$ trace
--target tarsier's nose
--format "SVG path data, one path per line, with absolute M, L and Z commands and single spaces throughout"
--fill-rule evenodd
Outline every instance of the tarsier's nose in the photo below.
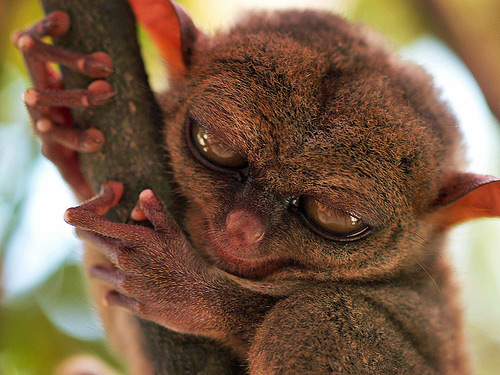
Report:
M 257 244 L 264 236 L 266 229 L 263 221 L 250 211 L 243 208 L 235 208 L 226 216 L 226 229 L 228 233 L 232 238 L 232 240 L 242 246 L 249 246 Z

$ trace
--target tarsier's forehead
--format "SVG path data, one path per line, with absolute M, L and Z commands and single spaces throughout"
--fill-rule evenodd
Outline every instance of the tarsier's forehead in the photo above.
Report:
M 417 180 L 421 186 L 436 180 L 446 162 L 444 155 L 453 154 L 457 138 L 455 125 L 438 99 L 427 76 L 421 71 L 408 64 L 400 63 L 383 47 L 369 45 L 362 35 L 352 36 L 352 27 L 334 16 L 308 14 L 309 22 L 315 15 L 321 18 L 314 24 L 324 39 L 313 38 L 308 30 L 287 29 L 287 22 L 282 22 L 272 34 L 267 25 L 252 25 L 237 29 L 226 38 L 216 41 L 202 54 L 190 92 L 190 107 L 209 130 L 224 135 L 230 146 L 240 150 L 263 175 L 277 172 L 288 173 L 293 177 L 324 183 L 337 177 L 364 174 L 361 179 L 370 182 L 383 195 L 395 189 L 404 190 L 414 195 L 413 188 L 405 185 Z M 294 165 L 294 171 L 287 170 L 286 165 Z M 306 164 L 309 170 L 300 170 Z M 289 26 L 295 22 L 293 16 Z

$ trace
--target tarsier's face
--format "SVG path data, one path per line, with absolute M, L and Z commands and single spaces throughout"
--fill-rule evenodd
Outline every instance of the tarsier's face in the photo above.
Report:
M 341 280 L 384 276 L 415 262 L 429 245 L 433 235 L 423 217 L 438 193 L 439 176 L 450 166 L 456 136 L 452 120 L 438 104 L 425 76 L 417 69 L 391 59 L 384 52 L 368 47 L 360 37 L 351 38 L 348 30 L 324 30 L 333 34 L 327 44 L 307 35 L 292 35 L 257 31 L 248 26 L 248 30 L 238 29 L 228 38 L 216 39 L 196 55 L 190 78 L 174 94 L 184 96 L 168 123 L 167 138 L 176 182 L 187 203 L 183 219 L 185 228 L 200 253 L 223 270 L 248 278 L 283 278 L 293 269 L 293 277 L 324 274 Z M 351 48 L 351 53 L 345 56 L 342 51 Z

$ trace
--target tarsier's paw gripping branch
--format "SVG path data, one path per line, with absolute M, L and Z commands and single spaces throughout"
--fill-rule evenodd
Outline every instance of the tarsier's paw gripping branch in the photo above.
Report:
M 469 370 L 462 348 L 459 314 L 443 248 L 445 231 L 452 225 L 478 217 L 500 215 L 499 184 L 496 178 L 461 172 L 460 136 L 454 119 L 439 100 L 428 76 L 418 67 L 397 59 L 365 29 L 330 14 L 308 11 L 253 14 L 228 31 L 209 37 L 201 33 L 179 6 L 169 1 L 161 2 L 168 26 L 152 22 L 146 1 L 130 1 L 137 16 L 158 43 L 175 77 L 169 92 L 164 94 L 165 141 L 178 196 L 186 208 L 172 218 L 152 190 L 143 191 L 131 216 L 136 220 L 149 220 L 153 228 L 112 222 L 100 216 L 119 201 L 124 188 L 120 182 L 108 181 L 97 196 L 66 212 L 66 219 L 81 237 L 97 246 L 107 259 L 90 267 L 90 275 L 107 283 L 106 301 L 177 332 L 211 337 L 232 350 L 252 374 L 465 374 Z M 15 41 L 25 55 L 36 88 L 26 91 L 25 99 L 46 153 L 81 199 L 89 199 L 93 195 L 78 167 L 77 152 L 92 152 L 105 142 L 101 133 L 95 129 L 84 131 L 72 129 L 68 108 L 101 105 L 117 94 L 105 81 L 97 81 L 84 90 L 64 91 L 58 77 L 48 69 L 47 60 L 60 63 L 95 78 L 106 78 L 113 70 L 109 56 L 100 53 L 84 56 L 41 43 L 40 36 L 64 34 L 70 22 L 65 14 L 57 11 L 35 26 L 15 36 Z M 165 38 L 164 27 L 172 32 Z

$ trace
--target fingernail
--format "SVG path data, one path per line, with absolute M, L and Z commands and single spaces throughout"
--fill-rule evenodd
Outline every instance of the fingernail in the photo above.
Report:
M 89 129 L 84 132 L 81 138 L 80 143 L 84 150 L 88 152 L 92 152 L 97 151 L 101 149 L 105 142 L 105 138 L 101 131 L 94 129 Z
M 41 133 L 45 133 L 51 130 L 52 126 L 52 124 L 50 120 L 46 118 L 43 118 L 36 121 L 35 126 L 38 132 L 39 131 Z
M 29 106 L 34 106 L 39 103 L 40 98 L 40 94 L 36 89 L 32 88 L 28 89 L 23 92 L 23 101 Z

